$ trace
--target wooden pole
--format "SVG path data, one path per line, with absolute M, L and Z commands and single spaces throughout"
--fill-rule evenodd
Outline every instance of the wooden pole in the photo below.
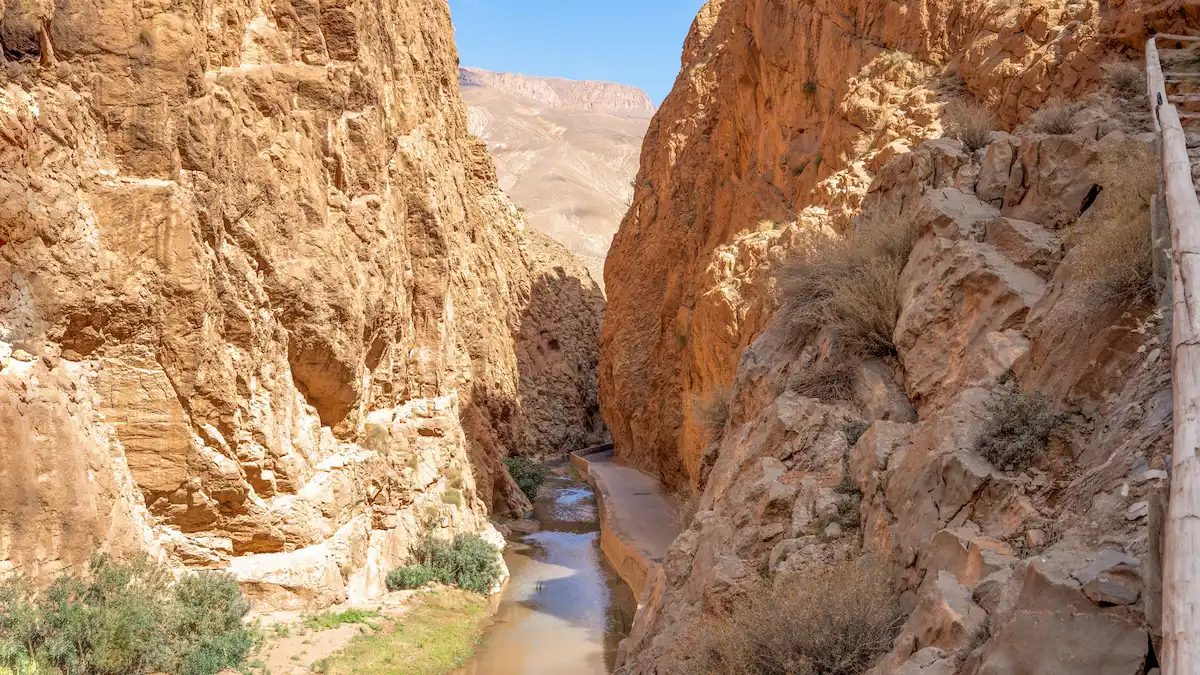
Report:
M 1172 365 L 1174 432 L 1169 508 L 1166 522 L 1163 562 L 1163 642 L 1162 667 L 1164 675 L 1195 675 L 1200 673 L 1200 490 L 1200 207 L 1192 180 L 1184 133 L 1177 111 L 1164 94 L 1159 98 L 1162 78 L 1153 39 L 1147 45 L 1148 84 L 1157 127 L 1161 129 L 1162 165 L 1172 244 L 1171 254 L 1173 287 Z

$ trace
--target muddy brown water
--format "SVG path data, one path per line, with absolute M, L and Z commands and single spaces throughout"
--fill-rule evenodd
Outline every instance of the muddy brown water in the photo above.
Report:
M 469 663 L 454 675 L 605 675 L 613 670 L 618 643 L 627 635 L 637 604 L 632 592 L 603 557 L 600 548 L 597 504 L 593 490 L 566 465 L 552 467 L 534 505 L 534 516 L 543 529 L 510 542 L 504 555 L 512 577 L 503 590 L 495 619 Z

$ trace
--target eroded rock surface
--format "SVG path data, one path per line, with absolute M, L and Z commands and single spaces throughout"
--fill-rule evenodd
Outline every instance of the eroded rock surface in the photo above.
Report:
M 126 555 L 145 549 L 174 564 L 230 570 L 262 606 L 297 608 L 377 595 L 387 574 L 427 532 L 489 531 L 488 512 L 521 512 L 529 505 L 498 463 L 503 455 L 569 452 L 600 432 L 594 377 L 601 295 L 564 249 L 526 231 L 516 210 L 499 191 L 485 146 L 468 135 L 448 10 L 444 3 L 248 3 L 238 0 L 183 7 L 114 0 L 88 4 L 58 2 L 45 26 L 57 60 L 48 66 L 19 3 L 8 2 L 0 37 L 12 59 L 0 74 L 0 433 L 3 440 L 0 566 L 43 578 L 100 550 Z
M 1174 4 L 1132 0 L 1117 5 L 1089 0 L 1039 3 L 859 0 L 762 2 L 711 0 L 701 10 L 684 45 L 681 75 L 647 131 L 633 203 L 612 245 L 604 276 L 609 302 L 602 344 L 602 405 L 620 458 L 662 475 L 672 487 L 698 481 L 707 437 L 695 417 L 693 400 L 712 398 L 732 383 L 739 358 L 767 324 L 773 305 L 773 282 L 763 268 L 803 243 L 796 230 L 845 229 L 883 167 L 896 159 L 893 179 L 952 187 L 968 152 L 952 145 L 906 155 L 924 140 L 940 134 L 945 101 L 961 95 L 972 96 L 995 111 L 1003 128 L 1013 129 L 1053 96 L 1078 97 L 1098 84 L 1101 64 L 1114 47 L 1105 28 L 1117 23 L 1142 28 L 1128 17 L 1136 13 L 1165 31 Z M 1036 222 L 1063 205 L 1078 207 L 1086 194 L 1060 188 L 1089 161 L 1077 151 L 1083 139 L 1059 136 L 1014 140 L 991 147 L 980 189 L 985 201 L 1004 201 L 1003 217 Z M 1022 281 L 1012 301 L 1014 313 L 1028 289 Z M 1012 261 L 1017 268 L 1031 265 L 1027 258 Z M 1010 178 L 1013 165 L 1029 170 Z
M 1098 61 L 1112 47 L 1097 32 L 1139 4 L 1054 3 L 990 15 L 992 4 L 857 3 L 834 12 L 830 3 L 746 3 L 728 0 L 705 5 L 685 46 L 684 71 L 648 133 L 638 192 L 605 268 L 609 297 L 601 359 L 601 404 L 613 430 L 618 456 L 699 491 L 696 517 L 673 545 L 622 650 L 620 673 L 690 672 L 700 633 L 765 582 L 780 590 L 827 564 L 867 554 L 888 569 L 909 619 L 870 675 L 977 673 L 1145 673 L 1159 638 L 1158 551 L 1151 527 L 1168 475 L 1171 406 L 1162 317 L 1153 299 L 1103 297 L 1080 272 L 1081 241 L 1096 224 L 1095 198 L 1111 182 L 1097 171 L 1104 153 L 1151 143 L 1143 118 L 1119 112 L 1078 52 Z M 914 227 L 916 242 L 897 283 L 898 312 L 891 353 L 865 359 L 852 370 L 850 393 L 827 400 L 802 396 L 791 383 L 795 374 L 838 357 L 836 338 L 823 329 L 794 343 L 774 330 L 777 262 L 810 254 L 814 239 L 846 231 L 882 215 Z M 996 466 L 978 450 L 998 396 L 1013 389 L 1038 390 L 1069 420 L 1030 467 Z M 938 135 L 945 100 L 972 94 L 996 110 L 1004 127 L 977 151 Z M 1072 133 L 1048 134 L 1025 122 L 1054 92 L 1081 96 Z M 728 399 L 724 428 L 715 430 L 696 414 L 696 400 Z M 956 59 L 965 88 L 951 89 L 924 69 Z M 794 174 L 789 136 L 808 128 L 808 161 Z M 851 100 L 872 100 L 887 120 L 851 116 Z M 1019 91 L 998 80 L 1002 72 L 1028 85 Z M 881 96 L 856 98 L 851 91 L 868 85 Z M 880 46 L 910 53 L 905 59 L 879 52 Z

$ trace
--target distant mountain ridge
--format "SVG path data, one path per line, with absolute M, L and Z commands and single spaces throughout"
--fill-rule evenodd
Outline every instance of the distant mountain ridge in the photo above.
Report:
M 552 108 L 598 111 L 632 110 L 653 112 L 655 107 L 646 93 L 638 87 L 610 82 L 529 76 L 512 73 L 498 73 L 481 69 L 460 67 L 459 72 L 460 85 L 467 87 L 485 87 L 532 100 Z
M 584 263 L 597 283 L 603 285 L 603 266 L 610 244 L 631 199 L 643 138 L 655 109 L 646 94 L 635 87 L 605 82 L 583 82 L 491 72 L 472 68 L 459 68 L 461 92 L 468 107 L 469 132 L 485 141 L 496 165 L 501 188 L 524 210 L 527 224 L 564 245 Z

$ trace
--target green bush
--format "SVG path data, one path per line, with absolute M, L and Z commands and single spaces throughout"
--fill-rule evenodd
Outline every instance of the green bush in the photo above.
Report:
M 254 641 L 241 622 L 249 608 L 232 577 L 213 573 L 190 575 L 173 584 L 168 570 L 144 557 L 125 566 L 100 556 L 92 562 L 87 577 L 65 575 L 40 592 L 23 578 L 15 577 L 0 583 L 0 666 L 21 673 L 48 671 L 77 675 L 123 674 L 162 671 L 184 675 L 212 675 L 225 668 L 241 664 Z
M 402 567 L 392 571 L 387 576 L 385 581 L 388 589 L 394 591 L 420 588 L 437 577 L 436 572 L 427 566 L 418 564 Z
M 419 565 L 427 568 L 431 576 L 424 581 L 435 579 L 442 583 L 483 594 L 487 594 L 499 580 L 502 572 L 498 550 L 477 535 L 463 535 L 459 534 L 450 542 L 430 537 L 414 553 Z M 420 573 L 412 571 L 415 565 L 393 571 L 387 579 L 390 588 L 395 574 L 395 582 L 415 581 Z
M 535 499 L 539 488 L 545 478 L 545 469 L 540 465 L 525 457 L 517 456 L 510 456 L 503 459 L 506 469 L 521 490 L 531 501 Z
M 976 443 L 976 450 L 999 469 L 1022 469 L 1029 465 L 1044 453 L 1054 432 L 1067 421 L 1067 414 L 1052 407 L 1049 400 L 1038 391 L 1028 394 L 1015 389 L 1005 389 L 998 393 L 986 406 L 989 416 Z

